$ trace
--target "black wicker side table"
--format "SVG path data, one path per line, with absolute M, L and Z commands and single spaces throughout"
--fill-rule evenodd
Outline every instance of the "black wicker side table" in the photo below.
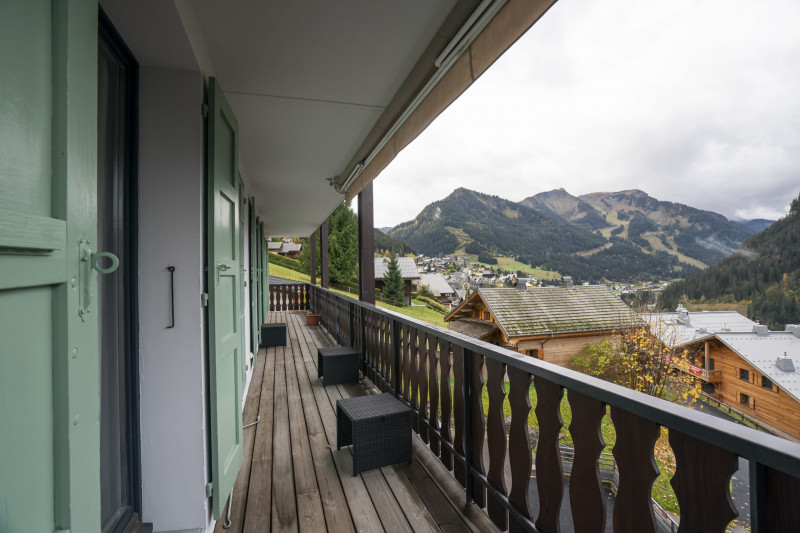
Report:
M 286 346 L 286 323 L 266 323 L 261 325 L 261 347 L 275 347 Z
M 329 385 L 343 383 L 357 383 L 359 379 L 360 353 L 354 348 L 349 346 L 338 346 L 327 348 L 318 348 L 318 377 L 323 379 L 325 385 Z
M 337 401 L 337 449 L 352 444 L 353 466 L 353 476 L 364 471 L 401 462 L 411 462 L 412 444 L 411 421 L 412 412 L 410 408 L 395 398 L 392 394 L 384 393 L 340 400 Z

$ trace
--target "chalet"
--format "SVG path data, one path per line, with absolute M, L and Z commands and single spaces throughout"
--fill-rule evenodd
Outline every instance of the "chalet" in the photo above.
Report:
M 401 276 L 404 282 L 404 290 L 407 305 L 411 305 L 411 293 L 415 291 L 420 278 L 420 274 L 413 258 L 407 257 L 397 257 L 397 261 Z M 384 286 L 384 278 L 388 270 L 390 259 L 385 257 L 375 257 L 374 262 L 375 289 L 382 290 Z
M 298 259 L 300 252 L 302 248 L 302 245 L 298 243 L 288 242 L 282 242 L 281 246 L 277 252 L 280 255 L 293 259 Z
M 767 326 L 755 325 L 750 332 L 718 332 L 712 337 L 690 343 L 688 347 L 707 354 L 704 358 L 708 363 L 704 374 L 707 382 L 704 388 L 718 400 L 745 416 L 781 433 L 800 440 L 800 325 L 787 325 L 784 332 L 768 330 Z
M 480 288 L 444 318 L 450 329 L 562 366 L 569 366 L 570 358 L 580 352 L 585 346 L 599 342 L 622 329 L 634 327 L 642 322 L 629 307 L 604 286 L 562 286 L 530 288 L 522 281 L 517 288 Z
M 419 285 L 428 287 L 436 299 L 442 302 L 447 302 L 456 297 L 455 291 L 448 283 L 444 276 L 438 273 L 421 273 L 420 278 Z

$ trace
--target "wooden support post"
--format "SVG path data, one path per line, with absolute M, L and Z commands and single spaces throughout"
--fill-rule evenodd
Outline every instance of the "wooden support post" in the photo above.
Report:
M 359 297 L 361 301 L 374 304 L 375 298 L 374 247 L 374 224 L 373 201 L 373 186 L 371 182 L 361 190 L 358 197 L 359 255 Z
M 329 261 L 328 238 L 328 222 L 326 218 L 320 228 L 320 249 L 321 255 L 320 259 L 321 267 L 321 279 L 322 287 L 326 288 L 330 288 L 329 275 Z
M 317 258 L 316 249 L 317 231 L 315 230 L 310 237 L 310 281 L 311 285 L 316 285 L 316 278 Z

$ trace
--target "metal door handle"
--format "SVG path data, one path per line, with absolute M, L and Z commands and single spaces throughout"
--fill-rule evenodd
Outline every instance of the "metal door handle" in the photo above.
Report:
M 84 322 L 91 311 L 92 297 L 91 289 L 92 269 L 103 274 L 109 274 L 115 272 L 119 266 L 119 260 L 117 256 L 110 252 L 104 252 L 96 253 L 92 251 L 89 240 L 81 240 L 79 243 L 79 252 L 80 264 L 79 273 L 77 281 L 79 294 L 79 305 L 78 314 Z M 102 256 L 111 260 L 111 266 L 104 268 L 98 265 L 98 261 Z
M 119 261 L 118 257 L 114 254 L 110 252 L 100 252 L 96 253 L 91 253 L 91 267 L 98 272 L 102 274 L 109 274 L 114 272 L 118 269 L 119 265 Z M 104 268 L 99 266 L 99 258 L 103 257 L 107 258 L 111 260 L 111 266 Z
M 232 268 L 228 265 L 224 263 L 219 262 L 217 263 L 216 264 L 216 284 L 218 285 L 220 281 L 220 273 L 228 270 Z

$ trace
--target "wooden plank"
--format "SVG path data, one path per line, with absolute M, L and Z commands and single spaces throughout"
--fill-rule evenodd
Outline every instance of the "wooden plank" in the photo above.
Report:
M 233 501 L 228 503 L 231 507 L 231 525 L 226 531 L 232 533 L 239 533 L 243 532 L 248 491 L 250 480 L 253 451 L 257 425 L 243 429 L 243 448 L 244 454 L 243 465 L 234 484 Z M 252 375 L 243 412 L 243 426 L 257 421 L 264 369 L 263 357 L 257 359 L 257 363 Z M 218 520 L 215 526 L 215 533 L 222 533 L 224 520 Z
M 537 397 L 536 413 L 539 424 L 539 437 L 536 455 L 536 476 L 539 498 L 539 515 L 536 521 L 537 528 L 542 531 L 559 531 L 559 516 L 563 495 L 563 475 L 561 457 L 559 446 L 559 434 L 563 424 L 560 412 L 560 406 L 563 395 L 563 387 L 555 383 L 536 376 L 534 381 Z
M 487 479 L 493 486 L 504 495 L 508 495 L 504 474 L 507 442 L 506 438 L 503 405 L 506 394 L 504 379 L 505 375 L 505 365 L 501 362 L 487 357 L 486 361 L 487 375 L 487 392 L 489 400 L 487 423 L 487 439 L 489 455 L 489 469 Z M 487 511 L 489 516 L 498 527 L 503 530 L 508 529 L 508 512 L 504 505 L 494 496 L 487 494 Z
M 616 431 L 616 441 L 613 452 L 619 471 L 619 486 L 615 502 L 613 514 L 615 531 L 648 533 L 656 531 L 655 518 L 651 498 L 652 486 L 659 473 L 653 454 L 654 445 L 660 434 L 660 426 L 649 420 L 612 406 L 611 415 Z
M 419 416 L 426 421 L 428 417 L 428 370 L 427 366 L 428 350 L 428 334 L 423 332 L 419 334 L 417 376 L 419 398 L 418 409 Z M 419 429 L 419 433 L 424 442 L 428 445 L 429 441 L 427 428 L 421 420 L 418 424 Z
M 465 426 L 464 413 L 464 404 L 465 400 L 463 390 L 463 384 L 465 379 L 463 362 L 464 354 L 464 350 L 461 346 L 453 345 L 453 379 L 454 381 L 453 394 L 454 444 L 455 452 L 463 457 L 465 448 L 465 437 L 464 430 Z M 466 487 L 465 468 L 464 464 L 457 460 L 454 463 L 454 474 L 456 478 L 462 486 Z
M 271 523 L 272 485 L 272 449 L 275 363 L 277 348 L 262 349 L 259 359 L 264 361 L 264 367 L 258 413 L 261 417 L 261 421 L 255 427 L 255 436 L 243 531 L 247 533 L 262 531 L 265 524 Z
M 304 413 L 299 388 L 298 378 L 295 367 L 293 349 L 296 343 L 290 342 L 285 351 L 286 356 L 284 364 L 285 372 L 291 441 L 291 448 L 298 516 L 298 523 L 300 531 L 315 532 L 325 528 L 325 520 L 318 488 L 314 463 L 310 447 Z
M 438 422 L 439 402 L 439 384 L 437 370 L 439 363 L 438 357 L 439 339 L 432 336 L 427 338 L 429 343 L 428 350 L 428 361 L 429 408 L 428 420 L 434 430 L 440 427 Z M 430 448 L 432 453 L 438 457 L 440 454 L 440 440 L 433 434 L 431 434 L 430 441 Z
M 471 440 L 471 446 L 473 451 L 471 464 L 480 474 L 485 475 L 486 471 L 483 454 L 485 429 L 485 417 L 482 400 L 482 395 L 484 383 L 483 375 L 484 357 L 480 354 L 471 352 L 470 374 L 468 378 L 470 382 L 471 422 L 471 435 L 466 436 Z M 486 489 L 474 475 L 473 478 L 473 498 L 476 504 L 483 509 L 486 505 Z
M 404 475 L 421 499 L 440 530 L 446 533 L 461 533 L 469 528 L 459 512 L 445 496 L 425 469 L 420 464 L 416 456 L 411 464 L 402 465 L 401 469 Z
M 409 463 L 386 466 L 380 469 L 389 487 L 392 491 L 411 528 L 415 532 L 436 532 L 440 530 L 426 505 L 417 493 L 413 486 L 403 472 L 403 468 Z
M 452 407 L 452 397 L 449 377 L 451 373 L 451 350 L 449 341 L 441 341 L 439 359 L 440 368 L 439 377 L 441 409 L 441 434 L 443 440 L 452 443 L 451 427 Z M 451 451 L 444 446 L 441 447 L 441 460 L 443 465 L 449 470 L 453 470 L 453 457 Z
M 568 396 L 572 414 L 572 420 L 569 428 L 574 443 L 575 455 L 569 482 L 569 492 L 573 523 L 577 531 L 604 532 L 606 520 L 606 507 L 599 469 L 598 460 L 605 445 L 601 431 L 601 423 L 606 411 L 606 406 L 600 401 L 570 389 Z
M 460 531 L 468 530 L 474 532 L 484 532 L 499 531 L 484 512 L 476 506 L 472 505 L 465 508 L 463 504 L 464 500 L 464 490 L 453 476 L 437 458 L 433 456 L 418 437 L 414 436 L 412 440 L 412 452 L 414 457 L 430 476 L 452 508 L 458 511 L 467 528 Z M 430 509 L 433 505 L 426 496 L 425 500 Z
M 285 370 L 285 348 L 279 347 L 277 351 L 277 355 L 275 367 L 275 397 L 274 402 L 273 465 L 272 472 L 273 476 L 272 509 L 271 517 L 272 531 L 298 531 L 296 499 L 294 488 L 294 472 L 292 466 L 292 454 Z
M 528 519 L 532 519 L 529 501 L 529 487 L 532 464 L 532 448 L 529 435 L 528 416 L 531 409 L 529 392 L 532 376 L 523 370 L 508 367 L 507 372 L 510 386 L 509 395 L 509 401 L 512 415 L 510 428 L 508 445 L 512 484 L 508 501 Z M 528 531 L 511 515 L 509 521 L 509 532 Z
M 325 434 L 323 425 L 311 387 L 311 382 L 300 346 L 299 319 L 288 321 L 292 333 L 291 340 L 295 365 L 305 417 L 307 430 L 319 489 L 319 493 L 325 515 L 325 522 L 328 530 L 345 532 L 354 531 L 354 526 L 347 502 Z
M 336 450 L 336 419 L 335 410 L 327 393 L 321 382 L 317 379 L 312 379 L 310 383 L 324 429 L 325 444 L 331 455 L 346 499 L 355 528 L 359 531 L 369 531 L 380 532 L 384 531 L 376 510 L 364 483 L 360 476 L 352 477 L 352 456 L 349 449 Z M 316 359 L 310 355 L 313 348 L 315 357 L 317 346 L 330 346 L 330 341 L 320 334 L 313 334 L 306 328 L 300 327 L 296 330 L 303 335 L 298 337 L 308 376 L 317 376 Z M 314 338 L 321 339 L 319 344 L 315 344 Z
M 738 514 L 732 502 L 730 491 L 730 481 L 732 476 L 738 469 L 738 455 L 674 430 L 669 430 L 669 441 L 676 458 L 676 471 L 671 481 L 681 510 L 679 531 L 695 531 L 724 532 L 729 524 Z
M 765 494 L 767 505 L 765 520 L 767 526 L 766 531 L 795 531 L 800 523 L 800 508 L 797 504 L 800 499 L 800 479 L 784 472 L 770 468 L 765 468 L 764 476 Z

